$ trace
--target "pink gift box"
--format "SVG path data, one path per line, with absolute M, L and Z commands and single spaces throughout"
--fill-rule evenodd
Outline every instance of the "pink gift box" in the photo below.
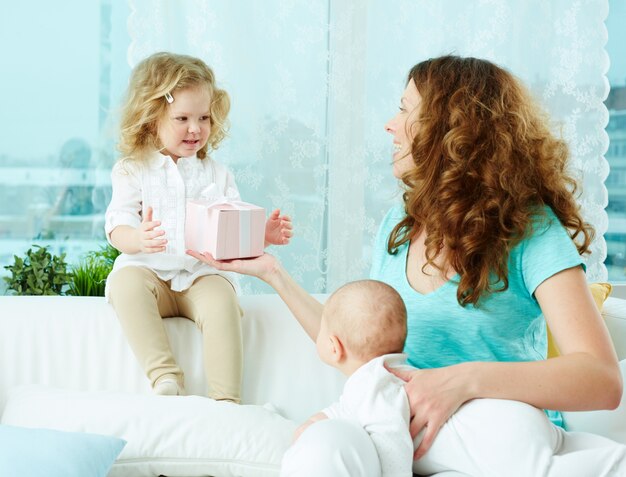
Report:
M 200 199 L 187 201 L 186 210 L 185 233 L 185 248 L 203 253 L 208 252 L 216 259 L 227 259 L 257 257 L 263 254 L 265 229 L 265 209 L 249 203 L 238 201 L 213 201 Z

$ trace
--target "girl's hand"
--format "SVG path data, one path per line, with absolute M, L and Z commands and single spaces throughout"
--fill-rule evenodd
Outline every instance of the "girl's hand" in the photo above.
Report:
M 278 267 L 278 261 L 274 256 L 267 253 L 255 258 L 247 259 L 219 260 L 214 259 L 210 253 L 201 253 L 187 249 L 186 253 L 220 271 L 230 271 L 238 273 L 257 277 L 267 282 L 270 276 Z
M 148 207 L 140 225 L 136 230 L 137 232 L 138 248 L 140 253 L 156 253 L 165 251 L 166 247 L 167 241 L 164 237 L 165 231 L 161 230 L 155 230 L 155 228 L 161 225 L 161 221 L 153 221 L 153 211 L 152 207 Z
M 265 248 L 269 245 L 284 245 L 288 244 L 293 234 L 292 231 L 292 223 L 289 216 L 280 216 L 280 210 L 276 209 L 271 213 L 266 222 L 265 233 Z
M 462 376 L 457 365 L 442 368 L 419 370 L 408 370 L 400 368 L 389 368 L 389 371 L 406 382 L 405 388 L 409 401 L 411 412 L 410 432 L 413 439 L 423 430 L 423 436 L 414 454 L 414 460 L 421 458 L 430 448 L 440 429 L 446 422 L 468 398 Z

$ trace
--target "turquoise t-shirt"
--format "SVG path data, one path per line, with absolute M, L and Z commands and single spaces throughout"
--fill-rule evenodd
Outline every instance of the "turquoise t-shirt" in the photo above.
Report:
M 456 298 L 457 284 L 454 278 L 431 293 L 422 294 L 414 290 L 407 281 L 406 270 L 408 242 L 399 247 L 395 256 L 387 253 L 387 242 L 392 229 L 404 216 L 403 208 L 398 206 L 391 209 L 384 218 L 376 239 L 370 278 L 385 282 L 397 290 L 404 300 L 408 314 L 408 332 L 404 350 L 410 364 L 418 368 L 436 368 L 471 361 L 494 361 L 513 362 L 542 360 L 546 358 L 547 340 L 545 321 L 534 295 L 536 288 L 545 280 L 560 271 L 583 264 L 575 245 L 551 209 L 546 209 L 546 219 L 538 219 L 533 235 L 524 240 L 511 251 L 509 262 L 509 287 L 506 291 L 494 293 L 482 299 L 478 308 L 471 305 L 461 307 Z M 559 412 L 546 411 L 555 424 L 562 426 L 562 418 Z

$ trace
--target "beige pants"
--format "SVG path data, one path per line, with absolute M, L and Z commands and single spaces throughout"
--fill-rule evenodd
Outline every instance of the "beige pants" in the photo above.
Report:
M 242 375 L 242 351 L 241 310 L 233 286 L 219 274 L 199 277 L 190 288 L 181 292 L 172 291 L 168 283 L 159 279 L 155 273 L 147 268 L 128 266 L 113 273 L 109 279 L 109 297 L 132 349 L 151 382 L 153 387 L 164 375 L 172 375 L 184 386 L 184 374 L 174 359 L 162 319 L 170 317 L 182 316 L 194 321 L 202 333 L 204 365 L 209 387 L 209 397 L 220 400 L 227 399 L 239 403 Z

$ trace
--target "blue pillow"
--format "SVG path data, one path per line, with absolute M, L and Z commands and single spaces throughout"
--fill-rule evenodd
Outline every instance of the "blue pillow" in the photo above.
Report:
M 114 437 L 94 434 L 18 427 L 0 424 L 0 476 L 47 477 L 105 477 L 127 441 Z

